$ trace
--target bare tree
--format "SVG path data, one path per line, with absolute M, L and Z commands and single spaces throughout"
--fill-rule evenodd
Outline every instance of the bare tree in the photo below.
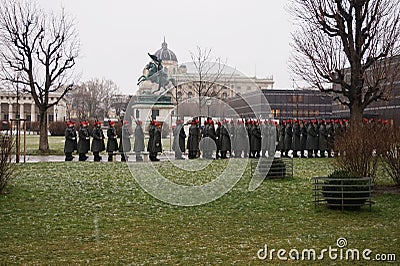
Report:
M 119 93 L 119 89 L 115 83 L 110 80 L 94 78 L 76 87 L 72 95 L 72 105 L 78 117 L 78 119 L 83 120 L 89 118 L 101 118 L 106 117 L 108 111 L 111 106 L 111 99 Z
M 398 57 L 400 36 L 400 10 L 398 1 L 386 0 L 293 0 L 290 10 L 298 26 L 296 30 L 292 35 L 294 52 L 290 65 L 294 73 L 302 79 L 324 92 L 331 93 L 343 104 L 349 107 L 350 117 L 353 121 L 361 121 L 364 109 L 370 104 L 375 101 L 387 99 L 395 81 L 399 79 L 399 69 L 400 61 Z
M 210 97 L 219 97 L 223 89 L 224 90 L 229 90 L 227 84 L 235 73 L 235 71 L 231 72 L 227 71 L 225 63 L 219 58 L 213 58 L 211 55 L 211 49 L 203 49 L 197 46 L 197 53 L 191 52 L 191 58 L 194 69 L 194 73 L 187 73 L 185 79 L 185 83 L 189 84 L 193 87 L 188 91 L 193 91 L 198 101 L 198 112 L 201 116 L 202 107 L 206 104 L 207 99 Z M 183 88 L 188 88 L 188 86 L 180 86 Z
M 34 101 L 39 110 L 40 133 L 39 150 L 45 152 L 49 150 L 47 128 L 47 110 L 58 103 L 73 87 L 73 74 L 72 70 L 79 53 L 80 44 L 78 39 L 78 35 L 74 28 L 74 21 L 69 19 L 63 9 L 60 15 L 47 14 L 31 1 L 1 0 L 0 11 L 0 79 L 8 82 L 21 84 L 24 92 L 31 94 Z M 49 95 L 55 92 L 61 93 L 59 97 L 53 102 L 49 101 Z M 15 80 L 16 72 L 19 78 Z

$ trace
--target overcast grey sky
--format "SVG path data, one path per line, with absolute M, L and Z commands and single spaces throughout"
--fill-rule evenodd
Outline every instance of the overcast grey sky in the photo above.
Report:
M 292 86 L 290 72 L 287 65 L 290 49 L 289 45 L 291 28 L 290 19 L 284 8 L 288 0 L 271 1 L 261 0 L 185 0 L 155 0 L 151 1 L 121 0 L 38 0 L 39 5 L 48 10 L 60 11 L 62 6 L 75 18 L 77 28 L 79 32 L 82 46 L 81 57 L 77 63 L 77 69 L 82 72 L 82 81 L 97 77 L 111 79 L 117 84 L 122 92 L 132 94 L 137 90 L 136 81 L 141 74 L 144 67 L 149 61 L 148 52 L 153 53 L 160 48 L 165 35 L 168 46 L 177 56 L 179 63 L 190 62 L 190 51 L 195 51 L 197 46 L 205 48 L 212 48 L 212 55 L 227 60 L 227 64 L 237 69 L 248 76 L 264 77 L 273 75 L 276 88 L 288 87 Z

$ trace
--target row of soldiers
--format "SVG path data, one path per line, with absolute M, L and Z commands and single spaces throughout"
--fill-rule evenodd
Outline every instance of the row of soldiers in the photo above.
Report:
M 278 130 L 278 143 L 277 148 L 281 153 L 281 157 L 289 157 L 289 151 L 292 150 L 293 157 L 317 158 L 318 157 L 332 157 L 334 154 L 334 144 L 335 136 L 346 130 L 348 126 L 348 120 L 285 120 L 281 121 Z
M 115 121 L 109 121 L 109 127 L 107 131 L 107 145 L 105 145 L 105 138 L 104 133 L 101 127 L 102 123 L 95 120 L 93 130 L 89 133 L 89 121 L 84 121 L 80 122 L 80 127 L 77 134 L 75 127 L 75 122 L 71 121 L 67 121 L 67 127 L 65 131 L 65 146 L 64 144 L 65 161 L 72 161 L 74 158 L 72 154 L 77 151 L 79 155 L 79 161 L 85 161 L 89 158 L 86 154 L 90 151 L 93 153 L 94 161 L 101 161 L 102 157 L 100 156 L 100 152 L 105 151 L 108 153 L 108 161 L 113 161 L 113 156 L 116 152 L 120 152 L 121 156 L 121 161 L 127 161 L 127 156 L 123 153 L 131 150 L 129 135 L 130 136 L 128 127 L 129 123 L 127 121 L 123 121 L 122 131 L 119 144 L 117 140 L 117 132 L 115 128 Z M 92 142 L 89 141 L 92 137 Z
M 275 150 L 280 151 L 281 157 L 288 157 L 291 151 L 293 157 L 332 157 L 334 153 L 334 137 L 347 129 L 348 125 L 348 120 L 283 120 L 279 121 L 273 120 L 266 120 L 262 121 L 252 119 L 232 121 L 225 120 L 214 122 L 212 118 L 207 117 L 202 127 L 199 120 L 195 118 L 185 124 L 183 120 L 178 120 L 173 128 L 174 139 L 173 144 L 176 159 L 182 159 L 187 147 L 189 159 L 198 158 L 201 154 L 203 158 L 213 159 L 214 153 L 216 159 L 224 159 L 229 157 L 244 158 L 275 157 Z M 127 161 L 128 157 L 126 153 L 130 152 L 131 148 L 130 135 L 131 137 L 129 122 L 123 121 L 122 132 L 118 136 L 113 121 L 109 121 L 109 127 L 107 131 L 107 146 L 101 126 L 101 122 L 95 122 L 92 132 L 88 130 L 88 121 L 80 122 L 80 127 L 77 135 L 73 122 L 67 122 L 65 149 L 66 161 L 71 161 L 73 158 L 72 153 L 77 149 L 79 156 L 79 161 L 84 161 L 88 159 L 87 152 L 92 151 L 95 161 L 101 161 L 100 152 L 105 150 L 108 154 L 108 161 L 112 161 L 116 152 L 121 153 L 121 161 Z M 150 121 L 149 138 L 147 149 L 151 161 L 158 161 L 157 154 L 162 151 L 161 132 L 162 124 L 156 121 Z M 136 121 L 134 136 L 135 140 L 133 149 L 136 155 L 136 161 L 142 161 L 141 153 L 145 150 L 144 133 L 141 121 Z M 187 137 L 183 126 L 190 124 Z M 120 144 L 116 141 L 120 136 Z M 93 139 L 90 147 L 90 138 Z
M 130 123 L 124 119 L 121 132 L 117 134 L 114 121 L 108 121 L 109 127 L 107 130 L 107 145 L 105 145 L 105 137 L 101 127 L 102 123 L 99 121 L 95 121 L 93 130 L 90 133 L 88 128 L 89 122 L 85 121 L 80 122 L 80 127 L 77 134 L 74 121 L 68 121 L 65 133 L 65 143 L 64 150 L 65 156 L 65 161 L 72 161 L 74 157 L 72 155 L 74 151 L 77 151 L 79 155 L 79 161 L 86 161 L 88 158 L 87 154 L 90 150 L 94 156 L 94 161 L 101 161 L 100 152 L 106 151 L 108 154 L 108 161 L 113 161 L 113 157 L 118 151 L 121 155 L 121 161 L 128 161 L 127 153 L 131 152 L 131 136 Z M 151 120 L 149 130 L 149 138 L 147 148 L 150 161 L 159 161 L 157 154 L 162 151 L 161 132 L 161 123 Z M 135 151 L 136 161 L 144 161 L 141 155 L 145 148 L 145 135 L 142 126 L 142 121 L 136 121 L 136 126 L 134 132 L 135 140 L 133 150 Z M 119 144 L 117 138 L 121 138 Z M 89 141 L 92 137 L 92 142 Z
M 204 120 L 204 124 L 202 127 L 198 119 L 193 119 L 189 122 L 190 126 L 188 132 L 189 133 L 187 142 L 188 158 L 193 159 L 199 157 L 201 152 L 203 158 L 208 159 L 212 159 L 215 151 L 215 159 L 233 157 L 239 158 L 267 156 L 274 156 L 275 146 L 275 134 L 276 127 L 272 122 L 261 126 L 259 121 L 255 120 L 248 120 L 244 121 L 240 120 L 236 123 L 225 120 L 216 122 L 216 127 L 213 120 L 210 117 Z M 176 159 L 182 159 L 182 155 L 185 151 L 185 142 L 186 134 L 183 128 L 185 124 L 182 120 L 178 120 L 176 125 L 173 130 L 174 136 L 174 142 L 173 147 Z
M 225 120 L 216 122 L 217 126 L 215 128 L 214 122 L 211 118 L 207 118 L 202 127 L 198 119 L 193 119 L 190 121 L 189 134 L 187 142 L 188 158 L 191 159 L 199 157 L 201 152 L 203 158 L 210 159 L 215 151 L 215 159 L 228 157 L 244 158 L 275 157 L 275 150 L 280 151 L 281 157 L 289 157 L 289 152 L 292 152 L 292 157 L 332 157 L 334 154 L 334 137 L 347 129 L 348 125 L 348 120 L 283 120 L 279 121 L 271 120 L 264 120 L 264 121 L 248 119 L 247 120 L 229 121 Z M 182 155 L 185 151 L 185 142 L 186 134 L 184 128 L 184 121 L 178 120 L 173 130 L 174 138 L 173 151 L 174 149 L 176 159 L 183 159 Z

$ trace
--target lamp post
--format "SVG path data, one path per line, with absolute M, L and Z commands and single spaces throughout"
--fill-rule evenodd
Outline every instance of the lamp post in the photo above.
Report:
M 210 115 L 209 112 L 212 101 L 211 103 L 211 97 L 207 97 L 206 103 L 207 107 L 207 117 L 211 116 Z

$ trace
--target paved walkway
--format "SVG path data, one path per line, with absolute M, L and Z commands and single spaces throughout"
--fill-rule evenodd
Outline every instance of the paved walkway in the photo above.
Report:
M 43 162 L 64 162 L 65 160 L 65 156 L 57 155 L 49 155 L 45 156 L 37 155 L 27 155 L 26 158 L 26 162 L 28 163 Z M 165 152 L 163 153 L 158 155 L 158 157 L 161 161 L 174 160 L 174 153 L 172 152 Z M 103 162 L 107 162 L 108 156 L 109 155 L 104 154 L 102 156 L 101 154 L 102 160 Z M 129 161 L 134 163 L 135 159 L 135 155 L 129 155 Z M 117 156 L 114 156 L 116 162 L 120 162 L 121 160 L 121 156 L 119 155 L 115 155 Z M 90 157 L 86 160 L 93 162 L 93 155 L 89 153 L 89 154 L 86 155 Z M 78 155 L 74 155 L 75 158 L 72 160 L 78 162 Z M 20 155 L 20 163 L 24 162 L 23 154 L 21 157 Z M 15 156 L 12 157 L 12 162 L 15 162 Z

